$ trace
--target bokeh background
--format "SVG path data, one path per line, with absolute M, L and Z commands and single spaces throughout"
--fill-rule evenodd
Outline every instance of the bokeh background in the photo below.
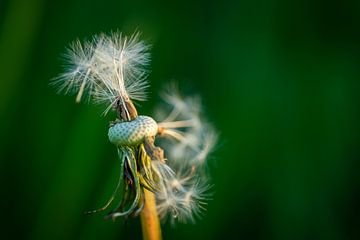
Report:
M 152 44 L 151 101 L 142 104 L 138 111 L 149 115 L 159 99 L 158 93 L 167 82 L 175 80 L 189 93 L 201 93 L 208 117 L 221 133 L 221 140 L 216 152 L 208 162 L 215 193 L 202 219 L 195 224 L 162 225 L 165 239 L 360 239 L 360 174 L 360 128 L 360 1 L 265 0 L 261 1 L 240 0 L 236 1 L 161 1 L 21 0 L 0 0 L 0 117 L 1 239 L 141 239 L 139 219 L 104 221 L 103 215 L 83 216 L 83 211 L 99 207 L 108 199 L 116 182 L 118 166 L 115 149 L 107 140 L 108 121 L 114 116 L 100 117 L 103 108 L 86 104 L 75 104 L 74 97 L 58 95 L 47 83 L 62 71 L 60 56 L 71 41 L 90 37 L 94 34 L 118 29 L 129 35 L 138 29 L 144 38 Z

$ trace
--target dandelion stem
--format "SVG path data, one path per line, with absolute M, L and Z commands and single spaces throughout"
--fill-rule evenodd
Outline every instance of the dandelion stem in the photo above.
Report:
M 155 195 L 151 192 L 144 188 L 144 207 L 140 214 L 143 236 L 143 240 L 161 240 L 161 229 L 159 219 L 157 212 L 156 205 Z M 127 121 L 131 121 L 137 117 L 137 111 L 134 105 L 131 100 L 127 100 L 129 101 L 124 102 L 125 107 L 129 114 L 130 115 L 123 115 L 123 119 Z M 120 105 L 118 110 L 120 115 L 124 112 L 124 109 L 121 109 L 122 106 Z
M 140 215 L 143 235 L 143 239 L 146 240 L 160 240 L 162 239 L 161 234 L 161 230 L 158 216 L 157 212 L 156 207 L 155 197 L 153 193 L 145 189 L 144 190 L 145 202 L 144 209 L 142 210 Z

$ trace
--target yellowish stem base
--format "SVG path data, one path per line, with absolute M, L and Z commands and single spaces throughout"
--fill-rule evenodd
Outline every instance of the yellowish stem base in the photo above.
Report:
M 160 240 L 162 239 L 161 234 L 161 229 L 156 207 L 155 197 L 153 193 L 145 189 L 144 188 L 145 198 L 145 205 L 140 215 L 142 228 L 143 235 L 143 239 L 146 240 Z

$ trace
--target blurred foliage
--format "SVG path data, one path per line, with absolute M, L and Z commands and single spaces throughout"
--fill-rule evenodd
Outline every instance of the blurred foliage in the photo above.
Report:
M 76 104 L 73 97 L 57 95 L 47 82 L 62 71 L 60 57 L 71 40 L 90 38 L 93 34 L 118 29 L 130 35 L 137 28 L 152 45 L 151 101 L 141 104 L 139 111 L 149 115 L 158 101 L 158 93 L 164 84 L 174 79 L 184 86 L 185 92 L 202 94 L 207 115 L 220 131 L 222 140 L 214 157 L 208 161 L 215 194 L 204 217 L 195 224 L 163 225 L 164 239 L 360 239 L 359 137 L 360 103 L 360 1 L 284 1 L 157 1 L 65 0 L 61 1 L 29 0 L 1 0 L 0 5 L 0 62 L 1 208 L 1 239 L 141 239 L 139 219 L 104 221 L 102 215 L 84 216 L 83 211 L 99 207 L 107 200 L 116 183 L 118 163 L 115 148 L 108 142 L 106 134 L 109 120 L 114 116 L 101 117 L 101 108 L 87 104 Z

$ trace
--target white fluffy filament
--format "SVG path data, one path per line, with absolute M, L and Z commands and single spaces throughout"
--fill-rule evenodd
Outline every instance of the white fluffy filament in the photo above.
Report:
M 139 33 L 136 33 L 129 37 L 123 36 L 121 33 L 115 32 L 107 36 L 103 34 L 97 35 L 90 41 L 85 41 L 83 44 L 78 41 L 74 42 L 68 49 L 67 54 L 65 54 L 66 66 L 65 72 L 55 79 L 54 84 L 58 86 L 59 91 L 65 91 L 65 93 L 73 93 L 77 94 L 76 101 L 81 101 L 85 95 L 92 99 L 98 103 L 106 102 L 111 105 L 118 100 L 124 101 L 130 99 L 140 101 L 146 100 L 147 96 L 146 91 L 149 85 L 146 79 L 148 72 L 147 67 L 150 61 L 149 46 L 144 42 L 139 40 Z

